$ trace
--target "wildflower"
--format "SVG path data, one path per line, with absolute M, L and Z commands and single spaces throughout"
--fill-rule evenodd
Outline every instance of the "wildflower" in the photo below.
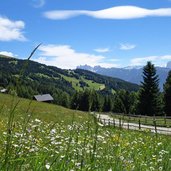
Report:
M 97 137 L 99 140 L 104 139 L 104 137 L 100 135 L 97 136 Z
M 66 156 L 64 155 L 62 155 L 61 158 L 62 159 Z
M 15 147 L 19 147 L 19 145 L 15 144 L 12 145 Z
M 78 167 L 81 166 L 81 163 L 76 163 L 74 164 Z
M 50 132 L 50 134 L 55 134 L 56 133 L 56 129 L 52 129 Z
M 162 171 L 163 169 L 163 167 L 159 167 L 159 171 Z
M 163 144 L 160 142 L 156 144 L 159 146 Z
M 35 119 L 35 122 L 40 122 L 38 123 L 42 122 L 38 119 Z
M 102 127 L 103 127 L 103 124 L 102 124 L 98 122 L 97 124 Z
M 149 169 L 151 170 L 149 171 L 154 171 L 155 169 L 155 168 L 151 166 Z
M 124 157 L 122 156 L 119 157 L 121 158 L 119 159 L 124 160 Z
M 157 162 L 162 162 L 162 159 L 158 159 Z
M 50 168 L 50 164 L 48 162 L 45 166 L 48 171 Z

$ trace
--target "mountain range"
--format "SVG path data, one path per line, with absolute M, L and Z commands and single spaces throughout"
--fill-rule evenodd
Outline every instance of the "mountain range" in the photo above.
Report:
M 140 84 L 142 80 L 142 76 L 143 66 L 134 67 L 116 68 L 105 68 L 100 66 L 96 66 L 92 67 L 87 65 L 80 65 L 82 66 L 78 66 L 77 68 L 91 71 L 99 74 L 116 78 L 119 78 L 126 81 L 138 84 L 140 85 Z M 168 73 L 171 69 L 171 62 L 168 62 L 167 67 L 156 67 L 156 70 L 159 77 L 159 86 L 162 91 L 163 88 L 163 84 L 165 83 Z

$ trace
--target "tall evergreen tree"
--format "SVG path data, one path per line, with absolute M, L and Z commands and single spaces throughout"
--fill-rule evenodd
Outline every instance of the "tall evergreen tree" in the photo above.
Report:
M 129 99 L 130 103 L 129 113 L 132 114 L 137 114 L 137 109 L 138 97 L 138 93 L 136 92 L 131 92 L 129 97 L 130 101 Z
M 71 109 L 78 109 L 79 107 L 79 102 L 80 98 L 79 97 L 79 93 L 76 91 L 74 95 L 72 96 L 71 101 Z
M 108 112 L 112 111 L 112 105 L 111 96 L 107 95 L 106 95 L 104 99 L 103 110 L 104 112 Z
M 165 112 L 167 115 L 171 115 L 171 71 L 170 71 L 166 80 L 166 83 L 164 85 L 164 108 Z
M 96 111 L 100 112 L 102 107 L 101 99 L 99 94 L 94 90 L 93 90 L 91 94 L 92 105 L 91 106 L 91 111 Z
M 130 95 L 128 91 L 124 90 L 120 90 L 119 89 L 118 94 L 124 106 L 124 113 L 128 114 L 130 109 Z
M 116 93 L 113 105 L 113 112 L 118 113 L 126 113 L 125 107 L 122 100 L 119 95 L 117 91 L 117 95 Z
M 143 82 L 141 82 L 141 86 L 139 94 L 139 98 L 138 109 L 139 114 L 153 116 L 160 114 L 161 110 L 161 107 L 159 95 L 160 95 L 159 88 L 159 81 L 157 73 L 156 75 L 156 70 L 154 66 L 151 62 L 147 62 L 147 64 L 143 69 Z
M 90 111 L 91 109 L 92 102 L 91 99 L 91 91 L 90 91 L 87 89 L 85 90 L 84 91 L 79 93 L 80 94 L 79 97 L 79 110 L 86 111 Z

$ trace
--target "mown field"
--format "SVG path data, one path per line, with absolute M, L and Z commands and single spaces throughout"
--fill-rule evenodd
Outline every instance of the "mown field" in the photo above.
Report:
M 156 135 L 149 132 L 130 131 L 118 129 L 111 127 L 105 127 L 96 122 L 95 118 L 87 113 L 67 109 L 55 105 L 43 103 L 33 102 L 24 99 L 14 98 L 12 96 L 0 94 L 0 113 L 1 117 L 0 122 L 0 170 L 19 171 L 17 170 L 27 171 L 31 170 L 36 171 L 52 170 L 61 171 L 76 171 L 80 170 L 101 171 L 152 171 L 171 171 L 171 137 L 160 135 Z
M 97 90 L 102 90 L 106 87 L 105 86 L 104 84 L 97 83 L 91 80 L 88 80 L 83 77 L 82 77 L 79 79 L 77 79 L 73 77 L 69 77 L 61 74 L 62 77 L 67 81 L 71 82 L 74 89 L 78 91 L 82 91 L 83 89 L 84 88 L 80 87 L 80 85 L 79 81 L 83 81 L 90 87 L 87 87 L 85 88 Z

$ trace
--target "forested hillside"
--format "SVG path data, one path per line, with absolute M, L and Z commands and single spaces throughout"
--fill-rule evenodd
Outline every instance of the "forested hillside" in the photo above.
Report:
M 124 89 L 129 92 L 138 90 L 139 87 L 135 84 L 130 83 L 122 80 L 104 76 L 99 75 L 92 72 L 87 71 L 78 69 L 76 70 L 65 70 L 57 68 L 58 67 L 48 66 L 32 61 L 21 60 L 9 57 L 1 56 L 0 59 L 0 87 L 8 90 L 10 94 L 14 93 L 21 97 L 24 97 L 32 99 L 34 94 L 40 94 L 49 93 L 55 98 L 54 103 L 62 105 L 67 107 L 70 106 L 71 97 L 78 91 L 89 90 L 93 90 L 100 94 L 106 95 L 113 94 L 116 90 Z

